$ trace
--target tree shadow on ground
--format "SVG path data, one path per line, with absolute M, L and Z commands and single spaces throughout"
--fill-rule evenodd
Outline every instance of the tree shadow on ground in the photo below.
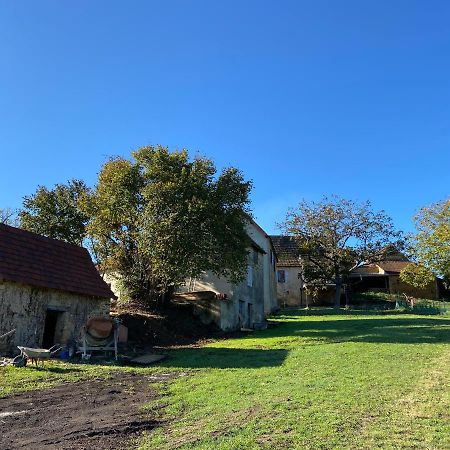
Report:
M 159 366 L 171 368 L 179 367 L 184 368 L 218 368 L 223 369 L 238 368 L 246 368 L 250 369 L 254 368 L 273 367 L 282 365 L 287 356 L 289 351 L 285 349 L 272 349 L 268 350 L 262 349 L 217 348 L 211 347 L 198 348 L 177 350 L 170 355 L 170 358 L 162 362 Z
M 309 321 L 300 319 L 296 321 L 286 322 L 271 330 L 265 335 L 260 336 L 269 338 L 288 336 L 328 342 L 338 342 L 347 341 L 352 342 L 413 344 L 424 343 L 450 343 L 450 320 L 433 318 L 396 317 L 370 316 L 351 319 L 344 319 L 338 314 L 335 319 L 329 317 L 325 320 L 315 320 Z
M 61 374 L 76 373 L 81 372 L 81 370 L 77 368 L 62 367 L 48 366 L 50 367 L 42 366 L 36 366 L 29 363 L 26 368 L 21 368 L 24 370 L 32 370 L 40 372 L 48 372 L 56 374 Z
M 422 306 L 424 305 L 418 305 L 411 309 L 406 308 L 401 310 L 395 309 L 395 304 L 393 304 L 391 308 L 379 308 L 375 309 L 367 308 L 354 308 L 348 309 L 342 308 L 337 310 L 330 307 L 320 307 L 309 309 L 301 308 L 301 309 L 292 307 L 281 310 L 280 313 L 272 317 L 274 322 L 281 318 L 290 319 L 298 317 L 319 316 L 375 316 L 396 315 L 400 317 L 404 315 L 439 316 L 445 314 L 448 303 L 436 301 L 434 305 Z

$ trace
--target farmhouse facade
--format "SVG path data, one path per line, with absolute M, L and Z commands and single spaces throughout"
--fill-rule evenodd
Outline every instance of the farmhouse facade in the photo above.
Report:
M 198 315 L 203 322 L 208 323 L 214 322 L 223 330 L 233 330 L 241 328 L 265 328 L 265 316 L 278 308 L 276 289 L 276 253 L 271 239 L 259 225 L 252 220 L 247 224 L 247 232 L 252 243 L 248 250 L 247 273 L 246 278 L 243 282 L 234 284 L 209 272 L 205 273 L 201 278 L 187 280 L 185 284 L 179 288 L 177 293 L 194 304 L 194 314 Z
M 80 330 L 90 316 L 109 316 L 110 300 L 114 295 L 98 273 L 87 250 L 81 247 L 57 240 L 51 239 L 20 229 L 0 224 L 0 335 L 15 329 L 1 351 L 13 351 L 17 345 L 48 348 L 56 343 L 64 344 L 79 337 Z
M 300 250 L 294 237 L 290 236 L 273 235 L 271 238 L 278 256 L 277 269 L 277 294 L 279 302 L 281 306 L 300 306 L 305 307 L 314 303 L 331 304 L 334 300 L 334 288 L 331 286 L 320 292 L 318 298 L 314 298 L 306 291 L 306 284 L 302 277 L 301 266 L 301 259 Z

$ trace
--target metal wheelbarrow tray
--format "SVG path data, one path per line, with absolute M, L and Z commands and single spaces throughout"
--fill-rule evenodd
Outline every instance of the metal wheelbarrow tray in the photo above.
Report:
M 53 355 L 63 348 L 58 344 L 57 344 L 48 349 L 32 348 L 21 346 L 17 346 L 21 353 L 13 359 L 13 364 L 17 366 L 26 366 L 28 358 L 38 366 L 38 361 L 42 361 L 42 364 L 46 360 L 50 359 L 52 355 Z

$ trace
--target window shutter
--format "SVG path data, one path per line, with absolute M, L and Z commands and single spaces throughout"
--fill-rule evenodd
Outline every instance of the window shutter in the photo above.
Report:
M 248 287 L 252 287 L 253 285 L 253 268 L 252 266 L 248 266 L 247 271 L 247 285 Z

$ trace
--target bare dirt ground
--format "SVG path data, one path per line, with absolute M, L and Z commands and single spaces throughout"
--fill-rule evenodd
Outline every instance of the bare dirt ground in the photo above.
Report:
M 126 449 L 145 431 L 149 431 L 159 424 L 155 411 L 148 413 L 142 412 L 142 405 L 160 396 L 150 384 L 171 378 L 172 374 L 157 374 L 144 376 L 140 374 L 117 372 L 108 380 L 88 380 L 65 384 L 44 390 L 32 391 L 0 399 L 0 450 L 21 449 L 72 449 L 81 450 Z

